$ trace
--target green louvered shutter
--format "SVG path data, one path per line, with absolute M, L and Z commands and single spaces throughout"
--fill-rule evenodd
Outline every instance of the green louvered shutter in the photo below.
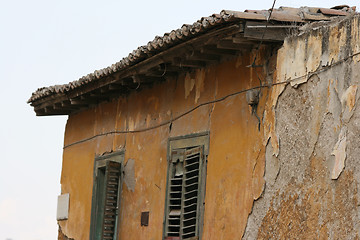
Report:
M 121 173 L 121 164 L 117 162 L 111 161 L 106 162 L 105 185 L 105 190 L 104 213 L 103 223 L 102 230 L 103 228 L 102 235 L 102 239 L 106 240 L 107 239 L 111 240 L 115 239 L 116 227 L 117 223 L 116 223 L 118 212 L 119 188 Z
M 182 222 L 181 231 L 182 239 L 187 239 L 193 237 L 198 236 L 199 210 L 200 187 L 201 173 L 203 156 L 202 155 L 202 147 L 197 147 L 185 151 L 185 155 L 184 164 L 183 187 L 182 194 Z
M 177 149 L 172 152 L 168 188 L 168 210 L 167 208 L 165 239 L 169 239 L 173 240 L 178 239 L 189 239 L 198 236 L 199 230 L 199 222 L 201 198 L 200 190 L 201 184 L 201 171 L 203 164 L 204 157 L 203 156 L 203 146 L 187 149 Z
M 182 198 L 183 176 L 183 162 L 185 150 L 182 149 L 172 151 L 171 159 L 169 179 L 168 192 L 168 207 L 166 227 L 166 237 L 180 237 L 181 215 Z

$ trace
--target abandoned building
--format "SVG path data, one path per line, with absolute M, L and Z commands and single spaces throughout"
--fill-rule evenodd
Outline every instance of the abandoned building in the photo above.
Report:
M 360 78 L 360 23 L 355 8 L 343 5 L 331 9 L 306 7 L 298 8 L 281 7 L 271 10 L 224 11 L 167 33 L 140 47 L 118 62 L 67 84 L 41 88 L 32 94 L 29 102 L 38 116 L 68 115 L 64 140 L 61 180 L 61 194 L 58 199 L 59 239 L 179 240 L 262 239 L 358 239 L 360 226 L 360 140 L 359 82 Z

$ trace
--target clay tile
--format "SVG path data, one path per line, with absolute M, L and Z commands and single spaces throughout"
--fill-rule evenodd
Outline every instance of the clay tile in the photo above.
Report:
M 181 29 L 181 37 L 184 36 L 188 36 L 189 34 L 190 26 L 185 24 L 184 24 Z
M 350 6 L 346 5 L 340 5 L 332 7 L 330 9 L 340 10 L 344 8 L 350 8 Z
M 258 13 L 258 10 L 246 10 L 243 12 L 254 13 Z
M 179 40 L 180 39 L 183 37 L 183 26 L 181 29 L 177 29 L 176 32 L 176 36 Z
M 339 16 L 345 16 L 349 14 L 349 13 L 344 11 L 332 9 L 325 8 L 321 8 L 320 7 L 319 12 L 326 15 Z
M 210 17 L 208 20 L 208 21 L 210 25 L 214 25 L 216 23 L 216 19 L 214 17 Z
M 173 42 L 174 41 L 176 40 L 176 31 L 172 30 L 169 35 L 169 36 Z
M 151 41 L 147 43 L 147 48 L 149 51 L 153 50 L 152 43 Z
M 163 40 L 164 43 L 166 44 L 170 44 L 171 42 L 171 40 L 169 36 L 168 35 L 164 35 Z

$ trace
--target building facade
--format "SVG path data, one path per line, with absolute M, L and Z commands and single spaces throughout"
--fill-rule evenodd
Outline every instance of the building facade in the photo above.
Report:
M 111 67 L 97 71 L 70 84 L 39 89 L 29 101 L 38 115 L 69 114 L 65 132 L 61 185 L 61 194 L 68 196 L 59 210 L 66 213 L 59 221 L 59 239 L 162 239 L 167 240 L 190 239 L 329 239 L 358 238 L 359 216 L 358 190 L 359 186 L 359 154 L 360 114 L 357 110 L 358 98 L 360 47 L 359 16 L 350 7 L 342 6 L 335 9 L 305 8 L 298 9 L 282 8 L 272 11 L 222 12 L 181 28 L 154 40 Z

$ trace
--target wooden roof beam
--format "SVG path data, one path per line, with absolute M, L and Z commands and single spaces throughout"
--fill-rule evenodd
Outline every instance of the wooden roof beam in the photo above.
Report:
M 239 49 L 233 50 L 235 49 L 221 49 L 216 47 L 218 46 L 214 45 L 209 45 L 202 47 L 200 50 L 201 53 L 210 54 L 218 55 L 222 57 L 228 57 L 235 56 L 239 55 Z
M 39 114 L 44 113 L 42 114 L 49 115 L 67 115 L 71 113 L 71 110 L 62 110 L 54 109 L 53 106 L 48 106 L 46 107 L 45 107 L 43 112 L 41 111 L 40 110 Z M 38 115 L 38 112 L 36 112 L 38 117 L 42 115 Z
M 220 41 L 217 45 L 217 48 L 222 49 L 238 50 L 242 50 L 252 48 L 252 44 L 241 44 L 235 43 L 231 40 L 222 40 L 224 41 Z
M 181 67 L 174 65 L 171 64 L 173 63 L 163 63 L 165 64 L 161 64 L 156 67 L 157 70 L 162 72 L 169 73 L 169 72 L 177 74 L 180 72 L 186 71 L 190 71 L 191 69 L 192 68 L 183 67 L 179 68 Z
M 152 77 L 158 77 L 165 78 L 172 77 L 176 77 L 182 72 L 191 70 L 191 68 L 187 68 L 175 66 L 170 63 L 162 63 L 164 64 L 156 65 L 158 66 L 151 68 L 146 74 L 145 72 L 145 76 Z
M 94 92 L 90 93 L 91 94 L 80 96 L 82 97 L 80 99 L 84 100 L 89 98 L 93 99 L 94 98 L 98 99 L 100 101 L 108 101 L 109 99 L 110 98 L 106 95 L 99 93 Z
M 196 51 L 191 54 L 186 56 L 186 59 L 189 60 L 196 60 L 200 61 L 213 63 L 215 62 L 219 62 L 221 60 L 221 56 L 220 56 L 216 54 L 202 53 L 200 51 Z
M 60 110 L 52 112 L 47 112 L 46 114 L 45 110 L 36 110 L 38 111 L 34 111 L 36 112 L 36 116 L 50 116 L 63 115 L 67 115 L 72 113 L 69 111 Z
M 133 82 L 137 84 L 138 83 L 144 83 L 155 82 L 164 80 L 163 76 L 155 77 L 157 76 L 150 76 L 143 74 L 140 74 L 132 76 Z
M 185 67 L 190 68 L 194 68 L 199 69 L 197 68 L 202 68 L 206 67 L 206 62 L 197 60 L 187 60 L 183 58 L 174 58 L 173 61 L 173 65 L 180 67 L 180 68 Z
M 97 104 L 98 102 L 97 100 L 93 99 L 85 99 L 83 100 L 79 98 L 75 99 L 70 99 L 70 104 L 73 106 L 87 107 L 88 105 L 93 104 Z
M 125 88 L 120 84 L 112 83 L 114 84 L 109 84 L 109 90 L 112 91 L 122 90 Z
M 277 24 L 279 25 L 268 24 L 261 22 L 251 21 L 247 21 L 245 26 L 244 37 L 250 38 L 258 41 L 261 40 L 275 42 L 282 42 L 285 38 L 286 36 L 290 35 L 291 32 L 296 32 L 299 27 L 299 25 L 293 24 L 292 25 L 286 24 Z
M 61 109 L 73 111 L 80 109 L 78 107 L 74 106 L 71 105 L 70 102 L 67 104 L 65 104 L 61 102 L 57 103 L 56 102 L 53 106 L 54 110 L 63 110 Z

